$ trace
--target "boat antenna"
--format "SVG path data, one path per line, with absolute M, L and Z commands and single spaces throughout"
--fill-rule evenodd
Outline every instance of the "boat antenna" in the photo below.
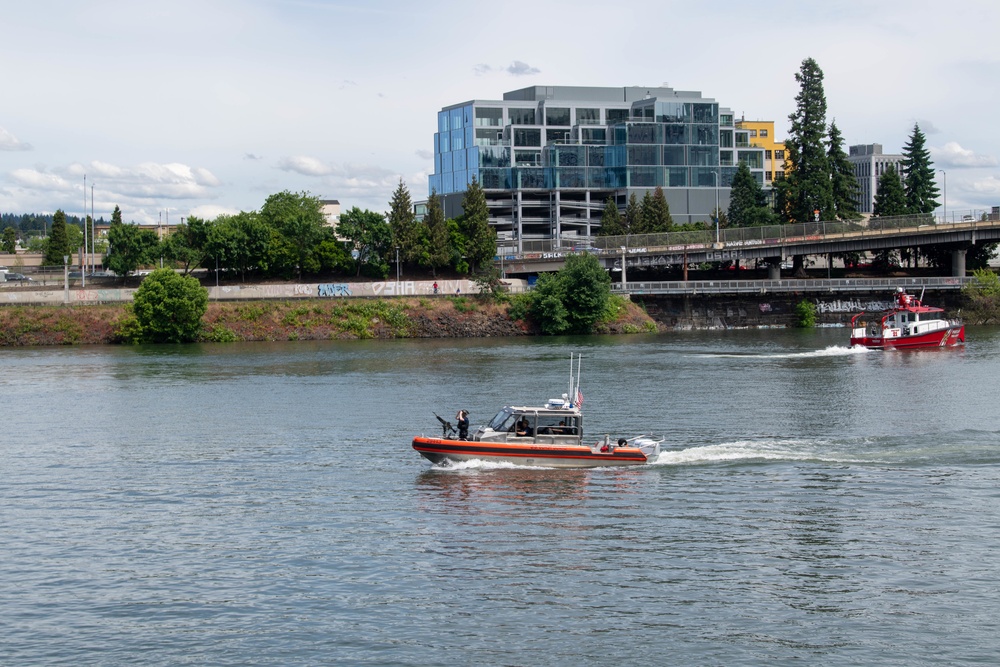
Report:
M 580 395 L 580 378 L 582 363 L 582 353 L 578 355 L 577 371 L 576 386 L 575 388 L 576 390 L 572 396 L 572 400 L 574 405 L 576 405 L 578 396 Z M 579 408 L 580 406 L 576 406 Z
M 570 359 L 569 382 L 567 397 L 568 400 L 571 400 L 574 395 L 574 388 L 573 384 L 574 380 L 573 371 L 573 354 L 571 351 Z
M 924 293 L 926 289 L 926 285 L 925 284 L 922 288 L 920 297 L 919 299 L 920 305 L 923 305 L 923 301 Z

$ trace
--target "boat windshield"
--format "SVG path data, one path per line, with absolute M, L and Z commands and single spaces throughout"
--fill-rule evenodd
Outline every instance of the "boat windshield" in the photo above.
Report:
M 490 421 L 489 428 L 495 431 L 500 431 L 505 430 L 505 425 L 514 413 L 510 408 L 505 407 Z

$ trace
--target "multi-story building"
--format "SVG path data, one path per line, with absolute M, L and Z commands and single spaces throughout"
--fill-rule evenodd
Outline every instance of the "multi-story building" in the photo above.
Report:
M 858 211 L 863 214 L 872 214 L 880 176 L 891 166 L 897 171 L 901 179 L 906 180 L 902 169 L 903 155 L 890 155 L 882 153 L 882 144 L 850 145 L 848 159 L 854 167 L 854 172 L 859 188 Z
M 750 147 L 764 148 L 763 174 L 765 187 L 770 187 L 774 180 L 784 179 L 785 173 L 785 147 L 784 142 L 775 141 L 774 121 L 749 121 L 741 118 L 734 123 L 736 128 L 747 132 L 746 138 Z
M 474 178 L 483 186 L 491 212 L 491 220 L 503 244 L 534 240 L 557 240 L 565 244 L 596 233 L 607 198 L 612 197 L 622 209 L 633 192 L 640 198 L 648 191 L 662 186 L 675 223 L 710 221 L 714 208 L 728 208 L 729 187 L 740 161 L 746 162 L 761 183 L 765 184 L 765 149 L 751 145 L 748 130 L 735 127 L 732 112 L 697 92 L 637 87 L 612 88 L 536 86 L 504 93 L 502 100 L 474 100 L 444 107 L 438 114 L 438 130 L 434 136 L 434 171 L 428 187 L 440 196 L 446 217 L 460 216 L 463 193 Z

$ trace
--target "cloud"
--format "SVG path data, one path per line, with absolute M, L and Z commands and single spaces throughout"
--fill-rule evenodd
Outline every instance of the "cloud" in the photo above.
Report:
M 478 76 L 489 73 L 494 70 L 490 65 L 481 63 L 476 65 L 473 69 L 474 73 Z
M 416 155 L 422 159 L 429 160 L 433 159 L 433 151 L 425 149 L 419 149 L 415 151 Z
M 247 160 L 256 161 L 264 159 L 262 158 L 264 157 L 251 153 L 245 153 L 244 158 L 242 159 Z
M 2 127 L 0 127 L 0 151 L 26 151 L 33 150 L 31 145 L 20 141 L 12 134 Z
M 936 163 L 941 166 L 959 168 L 976 168 L 997 166 L 998 162 L 996 157 L 974 153 L 974 151 L 964 148 L 956 142 L 949 142 L 940 148 L 931 147 L 930 152 Z
M 514 76 L 521 76 L 532 75 L 540 73 L 539 69 L 531 66 L 521 61 L 515 60 L 505 69 L 508 73 Z
M 915 121 L 917 125 L 918 124 L 921 131 L 924 135 L 929 135 L 938 134 L 942 132 L 940 131 L 932 121 L 925 119 L 918 119 Z
M 308 156 L 292 156 L 281 159 L 278 164 L 278 168 L 284 171 L 294 172 L 302 175 L 319 177 L 328 175 L 334 172 L 334 168 L 318 159 Z
M 996 196 L 1000 194 L 1000 177 L 990 175 L 986 178 L 973 181 L 967 188 L 967 190 L 979 194 Z

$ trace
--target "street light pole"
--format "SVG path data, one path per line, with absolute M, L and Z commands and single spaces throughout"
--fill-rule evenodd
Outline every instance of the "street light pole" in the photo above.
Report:
M 938 170 L 943 176 L 943 222 L 947 223 L 947 198 L 946 175 L 946 170 Z
M 68 269 L 69 255 L 63 255 L 64 263 L 64 303 L 69 304 L 68 276 Z
M 397 246 L 395 247 L 396 261 L 396 295 L 398 296 L 400 293 L 400 274 L 399 251 L 399 247 Z
M 626 290 L 626 246 L 621 246 L 622 256 L 622 291 L 625 292 Z

